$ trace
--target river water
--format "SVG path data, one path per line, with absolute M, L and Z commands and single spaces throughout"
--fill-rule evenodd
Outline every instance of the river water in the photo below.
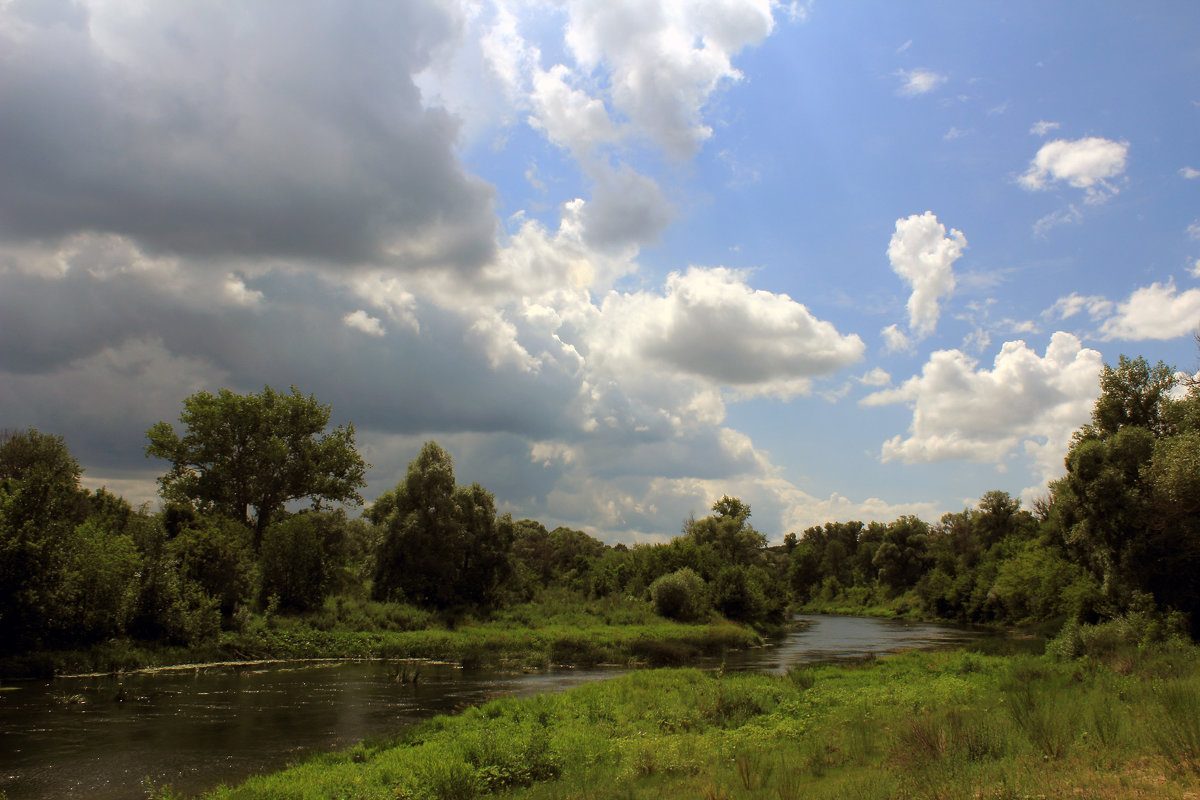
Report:
M 501 696 L 533 695 L 622 674 L 621 668 L 571 669 L 522 674 L 462 669 L 443 664 L 324 661 L 265 665 L 222 666 L 24 682 L 0 692 L 0 791 L 10 800 L 81 797 L 109 800 L 146 797 L 146 780 L 189 795 L 279 768 L 316 753 L 346 747 L 362 739 L 394 732 L 408 724 Z M 815 615 L 800 618 L 809 625 L 762 648 L 728 655 L 725 668 L 782 672 L 794 664 L 888 654 L 908 649 L 941 647 L 965 642 L 981 634 L 949 626 Z

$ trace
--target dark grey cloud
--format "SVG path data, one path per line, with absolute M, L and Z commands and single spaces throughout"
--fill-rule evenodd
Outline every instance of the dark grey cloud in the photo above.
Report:
M 6 237 L 53 239 L 84 229 L 131 235 L 149 250 L 184 254 L 278 256 L 348 264 L 379 261 L 404 266 L 475 266 L 488 259 L 494 246 L 493 189 L 464 170 L 454 150 L 458 124 L 445 111 L 425 108 L 411 76 L 427 65 L 435 48 L 458 35 L 456 20 L 436 2 L 343 2 L 152 5 L 97 18 L 70 4 L 19 3 L 1 8 L 0 133 L 0 226 Z
M 0 426 L 31 426 L 66 436 L 68 445 L 91 464 L 132 466 L 139 462 L 145 429 L 160 419 L 177 419 L 183 398 L 197 389 L 259 391 L 266 383 L 281 389 L 293 384 L 332 406 L 338 419 L 383 434 L 418 434 L 424 431 L 503 433 L 537 439 L 562 436 L 577 428 L 578 377 L 549 363 L 536 375 L 491 367 L 486 355 L 467 334 L 471 320 L 431 307 L 419 306 L 420 330 L 389 324 L 386 337 L 368 336 L 342 322 L 345 314 L 362 307 L 362 299 L 308 271 L 268 274 L 246 283 L 265 297 L 256 308 L 236 307 L 214 290 L 211 298 L 195 298 L 187 288 L 132 272 L 97 278 L 84 269 L 73 269 L 60 278 L 0 272 Z

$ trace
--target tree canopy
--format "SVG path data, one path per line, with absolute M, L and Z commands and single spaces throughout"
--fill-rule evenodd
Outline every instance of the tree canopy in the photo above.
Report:
M 315 509 L 324 501 L 360 504 L 366 464 L 355 449 L 352 423 L 324 432 L 330 420 L 331 406 L 319 403 L 313 396 L 305 397 L 293 386 L 287 395 L 266 386 L 261 393 L 241 395 L 225 389 L 214 395 L 203 390 L 186 398 L 180 420 L 186 431 L 181 438 L 169 422 L 159 422 L 147 431 L 146 455 L 171 461 L 171 469 L 158 480 L 165 500 L 190 504 L 200 511 L 212 511 L 251 524 L 251 508 L 257 542 L 274 517 L 290 500 L 311 499 Z
M 446 608 L 463 605 L 480 605 L 490 601 L 511 572 L 511 554 L 514 535 L 512 519 L 507 515 L 497 519 L 493 495 L 477 483 L 467 487 L 456 485 L 451 456 L 435 442 L 427 442 L 419 455 L 409 464 L 405 478 L 392 490 L 381 495 L 366 516 L 384 529 L 377 560 L 373 593 L 380 599 L 404 599 L 425 607 Z

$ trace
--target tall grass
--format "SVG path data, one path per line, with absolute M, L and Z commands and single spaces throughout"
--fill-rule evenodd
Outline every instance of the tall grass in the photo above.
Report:
M 782 676 L 704 673 L 693 669 L 641 671 L 555 695 L 500 700 L 415 727 L 399 742 L 332 755 L 216 793 L 218 798 L 479 798 L 491 796 L 537 800 L 748 798 L 779 800 L 849 800 L 853 798 L 977 798 L 1001 800 L 1036 797 L 1185 798 L 1200 792 L 1196 754 L 1200 724 L 1196 709 L 1200 658 L 1146 651 L 1134 672 L 1123 674 L 1100 662 L 948 652 L 907 654 L 853 666 L 817 665 Z M 1167 670 L 1171 679 L 1151 678 Z

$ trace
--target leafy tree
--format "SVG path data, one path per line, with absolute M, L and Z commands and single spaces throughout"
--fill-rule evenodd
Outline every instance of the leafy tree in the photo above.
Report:
M 186 645 L 194 645 L 214 639 L 220 631 L 220 613 L 217 601 L 198 583 L 180 574 L 177 561 L 172 557 L 166 531 L 160 518 L 139 519 L 131 535 L 142 554 L 141 578 L 126 630 L 134 638 Z
M 751 512 L 750 506 L 735 498 L 723 496 L 711 507 L 715 514 L 699 520 L 689 519 L 684 526 L 684 538 L 692 540 L 699 546 L 712 548 L 722 563 L 746 565 L 759 563 L 759 557 L 766 546 L 766 538 L 748 523 Z
M 476 483 L 469 487 L 456 486 L 451 456 L 433 441 L 425 443 L 420 454 L 409 465 L 405 478 L 396 488 L 381 495 L 366 516 L 383 530 L 372 591 L 376 598 L 385 600 L 402 598 L 419 605 L 443 609 L 461 605 L 488 605 L 511 574 L 513 523 L 507 514 L 497 520 L 493 496 Z
M 879 581 L 897 593 L 914 586 L 924 573 L 928 565 L 927 554 L 929 539 L 929 526 L 917 517 L 909 515 L 901 517 L 888 526 L 881 543 L 873 559 L 873 564 L 878 569 Z
M 1077 432 L 1066 460 L 1067 475 L 1052 484 L 1047 526 L 1057 540 L 1088 567 L 1101 587 L 1109 614 L 1135 609 L 1150 596 L 1162 607 L 1189 613 L 1194 635 L 1200 634 L 1200 479 L 1197 450 L 1200 445 L 1200 387 L 1189 384 L 1186 396 L 1178 397 L 1175 372 L 1161 363 L 1152 368 L 1145 360 L 1122 357 L 1117 368 L 1106 367 L 1101 376 L 1102 393 L 1094 406 L 1092 422 Z
M 62 587 L 71 553 L 74 528 L 86 518 L 89 509 L 86 492 L 78 486 L 82 471 L 61 437 L 32 430 L 0 434 L 0 649 L 19 650 L 37 643 L 50 633 L 53 622 L 59 615 Z
M 101 515 L 93 515 L 73 531 L 68 549 L 62 584 L 57 598 L 55 620 L 59 640 L 75 643 L 92 641 L 123 632 L 133 612 L 139 585 L 138 578 L 143 566 L 143 559 L 131 536 L 118 530 L 111 520 Z
M 1095 404 L 1092 415 L 1092 423 L 1080 432 L 1083 438 L 1102 437 L 1117 433 L 1122 428 L 1132 426 L 1147 429 L 1156 436 L 1170 433 L 1172 426 L 1169 412 L 1170 396 L 1178 381 L 1174 369 L 1160 361 L 1152 367 L 1144 358 L 1131 359 L 1121 354 L 1117 367 L 1105 365 L 1100 376 L 1100 395 Z
M 186 398 L 180 420 L 187 432 L 181 438 L 170 423 L 160 421 L 148 431 L 147 455 L 171 461 L 171 470 L 159 479 L 163 497 L 169 501 L 190 503 L 198 510 L 215 512 L 249 525 L 253 514 L 256 545 L 276 514 L 290 501 L 309 498 L 317 509 L 322 501 L 362 503 L 358 489 L 364 486 L 365 463 L 354 448 L 354 425 L 340 426 L 324 434 L 332 409 L 292 387 L 290 394 L 280 394 L 267 385 L 261 393 L 241 395 L 223 389 L 216 395 L 203 391 Z
M 713 605 L 722 615 L 731 620 L 743 622 L 755 622 L 764 620 L 774 609 L 773 604 L 769 602 L 764 586 L 766 581 L 762 570 L 741 565 L 728 565 L 718 574 L 712 588 Z

